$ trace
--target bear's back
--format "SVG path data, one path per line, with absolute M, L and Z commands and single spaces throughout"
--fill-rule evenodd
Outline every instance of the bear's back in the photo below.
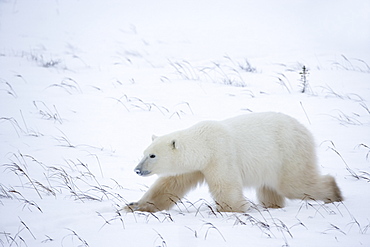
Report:
M 306 137 L 306 134 L 310 135 L 308 130 L 300 123 L 295 119 L 287 115 L 281 113 L 269 112 L 265 112 L 261 113 L 253 113 L 242 115 L 232 118 L 221 121 L 222 124 L 229 130 L 232 135 L 243 137 L 250 137 L 254 136 L 269 139 L 275 136 L 284 135 L 288 133 L 299 135 L 304 134 Z
M 240 171 L 245 177 L 244 181 L 248 181 L 246 185 L 252 185 L 259 184 L 263 181 L 266 181 L 266 176 L 270 178 L 270 183 L 275 184 L 277 178 L 276 174 L 288 160 L 296 159 L 294 157 L 310 156 L 314 153 L 313 148 L 313 140 L 309 131 L 301 124 L 293 118 L 284 114 L 271 112 L 253 113 L 239 116 L 221 121 L 222 125 L 227 129 L 231 139 L 234 143 L 232 152 L 236 155 L 239 164 Z

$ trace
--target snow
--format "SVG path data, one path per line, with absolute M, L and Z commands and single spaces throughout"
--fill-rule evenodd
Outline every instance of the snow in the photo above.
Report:
M 370 246 L 370 196 L 369 192 L 370 170 L 370 67 L 370 3 L 366 0 L 309 2 L 305 1 L 137 1 L 55 1 L 1 0 L 0 8 L 0 246 L 312 246 Z M 346 199 L 341 203 L 327 204 L 311 201 L 289 200 L 283 209 L 263 209 L 257 202 L 254 190 L 246 189 L 245 194 L 255 205 L 246 214 L 214 212 L 214 204 L 205 185 L 191 192 L 171 210 L 157 213 L 126 213 L 118 210 L 128 203 L 139 199 L 157 177 L 142 178 L 132 172 L 153 134 L 159 135 L 187 127 L 206 119 L 219 120 L 245 113 L 263 111 L 279 111 L 293 116 L 310 129 L 316 140 L 321 173 L 334 175 Z M 308 92 L 302 93 L 301 74 L 303 65 L 308 68 Z

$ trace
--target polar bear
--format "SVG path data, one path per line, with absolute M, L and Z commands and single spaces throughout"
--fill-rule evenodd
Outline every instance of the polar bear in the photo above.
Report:
M 268 112 L 264 113 L 252 113 L 220 121 L 203 121 L 187 129 L 182 130 L 159 137 L 153 136 L 151 145 L 144 152 L 144 156 L 135 169 L 136 173 L 141 176 L 159 175 L 160 177 L 138 202 L 128 204 L 125 211 L 143 211 L 154 212 L 169 209 L 191 189 L 204 182 L 208 184 L 210 192 L 220 212 L 244 212 L 249 209 L 250 205 L 243 195 L 243 187 L 253 187 L 257 189 L 257 197 L 262 205 L 266 207 L 279 208 L 284 206 L 285 198 L 307 200 L 321 200 L 327 203 L 343 201 L 341 192 L 332 176 L 319 174 L 318 167 L 316 163 L 315 148 L 313 138 L 308 130 L 294 118 L 280 113 Z

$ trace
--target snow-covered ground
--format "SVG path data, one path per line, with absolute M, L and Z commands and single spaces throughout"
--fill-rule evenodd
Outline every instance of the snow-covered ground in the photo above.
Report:
M 370 246 L 370 1 L 344 1 L 117 1 L 66 0 L 62 1 L 0 0 L 0 246 Z M 282 209 L 265 209 L 258 205 L 254 190 L 246 190 L 245 195 L 256 205 L 246 213 L 217 213 L 206 186 L 194 190 L 170 211 L 155 213 L 126 213 L 118 210 L 127 203 L 138 200 L 157 177 L 141 178 L 132 171 L 154 134 L 160 135 L 184 128 L 204 119 L 219 120 L 245 113 L 262 111 L 279 111 L 293 116 L 310 129 L 316 139 L 320 171 L 335 176 L 345 198 L 343 203 L 325 204 L 321 202 L 292 200 Z M 303 94 L 303 65 L 308 69 L 306 90 Z

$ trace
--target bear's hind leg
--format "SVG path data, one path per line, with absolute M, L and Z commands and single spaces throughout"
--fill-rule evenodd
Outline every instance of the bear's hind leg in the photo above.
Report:
M 324 202 L 327 203 L 338 202 L 343 201 L 343 197 L 341 191 L 338 186 L 333 176 L 327 175 L 328 176 L 324 176 L 324 180 L 326 180 L 326 184 L 328 185 L 330 189 L 329 196 L 327 197 L 325 197 Z
M 293 185 L 286 185 L 281 188 L 281 193 L 290 199 L 313 200 L 320 200 L 326 203 L 338 202 L 343 200 L 341 192 L 335 181 L 334 177 L 327 175 L 324 176 L 318 175 L 309 177 L 305 178 L 302 178 L 302 180 Z
M 316 185 L 317 186 L 313 186 L 314 189 L 310 192 L 313 199 L 317 200 L 321 200 L 325 202 L 326 203 L 338 202 L 343 200 L 343 198 L 340 190 L 336 183 L 335 178 L 329 175 L 324 175 L 326 176 L 320 176 Z
M 269 208 L 280 208 L 284 207 L 285 203 L 285 198 L 279 194 L 278 195 L 277 191 L 266 186 L 261 186 L 261 187 L 257 189 L 257 195 L 258 199 L 263 206 Z
M 138 211 L 155 212 L 169 209 L 187 193 L 191 189 L 195 187 L 200 183 L 204 181 L 204 175 L 200 172 L 195 172 L 191 173 L 174 176 L 164 177 L 160 177 L 149 189 L 138 202 L 128 204 L 124 209 L 126 212 Z

